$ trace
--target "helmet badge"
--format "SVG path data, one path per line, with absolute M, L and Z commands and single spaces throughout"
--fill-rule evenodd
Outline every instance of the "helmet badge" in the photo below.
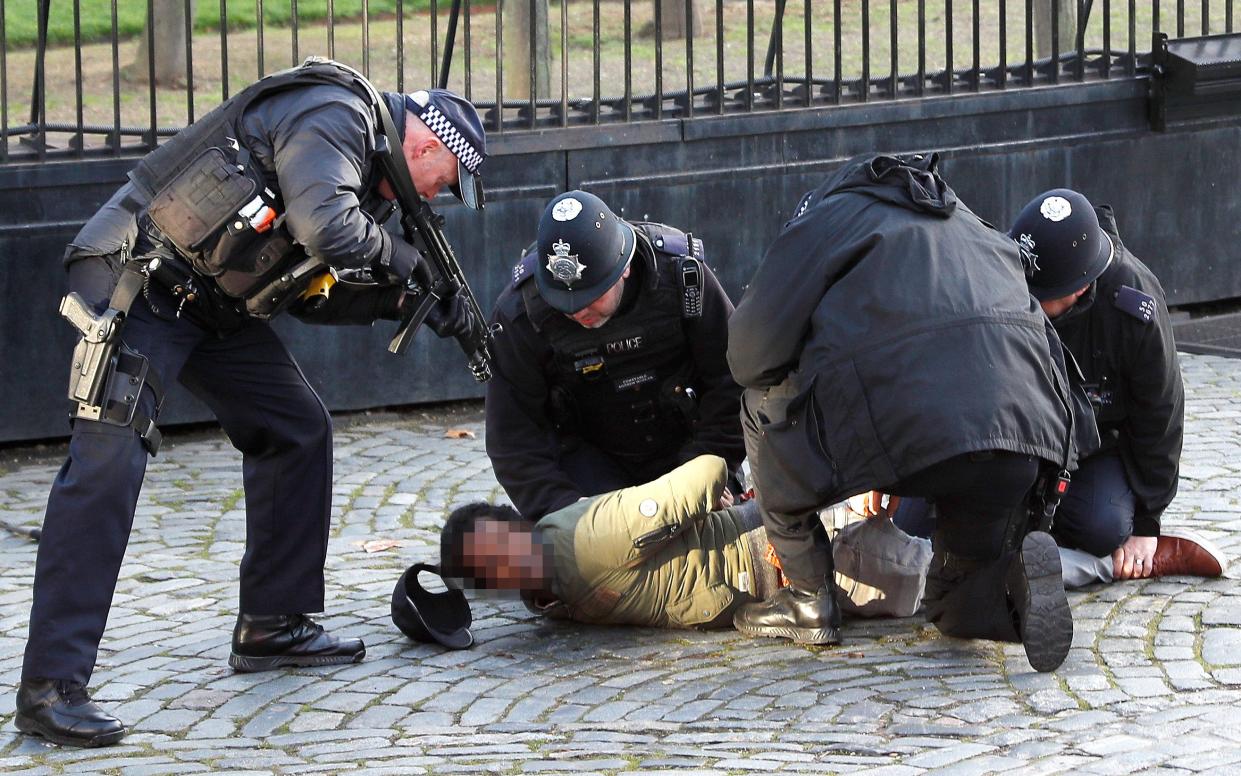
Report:
M 583 271 L 585 267 L 578 259 L 578 255 L 568 253 L 571 249 L 570 244 L 561 239 L 552 245 L 553 254 L 548 255 L 547 269 L 553 277 L 570 288 L 574 282 L 581 280 Z
M 1059 196 L 1050 196 L 1043 200 L 1040 206 L 1040 212 L 1044 217 L 1053 222 L 1058 222 L 1063 220 L 1072 214 L 1072 207 L 1068 200 Z
M 1041 269 L 1038 265 L 1039 254 L 1035 251 L 1036 243 L 1030 234 L 1022 233 L 1017 241 L 1019 246 L 1025 255 L 1029 257 L 1032 271 L 1040 271 Z
M 582 203 L 578 199 L 571 197 L 567 197 L 554 204 L 552 211 L 552 216 L 555 221 L 562 222 L 573 220 L 583 209 Z

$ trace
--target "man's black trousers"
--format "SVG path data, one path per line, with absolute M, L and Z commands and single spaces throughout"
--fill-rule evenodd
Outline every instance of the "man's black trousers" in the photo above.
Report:
M 285 347 L 266 323 L 255 321 L 222 338 L 182 318 L 169 321 L 156 316 L 142 297 L 137 298 L 121 335 L 128 346 L 149 358 L 151 368 L 167 386 L 174 377 L 210 407 L 233 444 L 242 454 L 247 519 L 246 548 L 240 564 L 239 609 L 248 614 L 284 614 L 322 611 L 324 602 L 324 568 L 329 532 L 332 455 L 330 415 Z M 23 677 L 65 679 L 86 683 L 91 675 L 131 528 L 148 456 L 134 430 L 77 419 L 69 445 L 69 455 L 52 485 L 40 540 Z M 142 391 L 140 411 L 151 414 L 154 400 L 149 389 Z

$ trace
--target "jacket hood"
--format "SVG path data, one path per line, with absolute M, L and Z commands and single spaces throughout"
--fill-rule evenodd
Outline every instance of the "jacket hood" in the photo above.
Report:
M 886 155 L 867 155 L 854 158 L 829 178 L 817 189 L 804 197 L 796 211 L 799 216 L 807 207 L 832 194 L 844 192 L 859 193 L 905 209 L 946 218 L 955 210 L 958 200 L 955 193 L 938 174 L 939 154 L 931 153 L 896 156 Z

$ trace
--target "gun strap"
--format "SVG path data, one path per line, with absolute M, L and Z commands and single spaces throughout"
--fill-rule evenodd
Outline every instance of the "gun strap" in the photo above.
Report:
M 123 266 L 121 275 L 113 292 L 109 304 L 110 308 L 120 311 L 123 315 L 127 316 L 137 295 L 142 292 L 145 276 L 133 260 L 127 260 Z

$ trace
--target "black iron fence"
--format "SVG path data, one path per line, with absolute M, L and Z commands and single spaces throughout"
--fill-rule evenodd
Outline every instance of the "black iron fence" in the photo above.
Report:
M 1233 0 L 819 0 L 265 0 L 23 0 L 0 0 L 0 161 L 136 153 L 149 148 L 251 81 L 314 54 L 332 57 L 358 67 L 382 88 L 404 91 L 442 83 L 463 93 L 479 107 L 491 133 L 788 109 L 1018 88 L 1141 75 L 1149 66 L 1153 35 L 1161 31 L 1174 37 L 1234 31 Z

